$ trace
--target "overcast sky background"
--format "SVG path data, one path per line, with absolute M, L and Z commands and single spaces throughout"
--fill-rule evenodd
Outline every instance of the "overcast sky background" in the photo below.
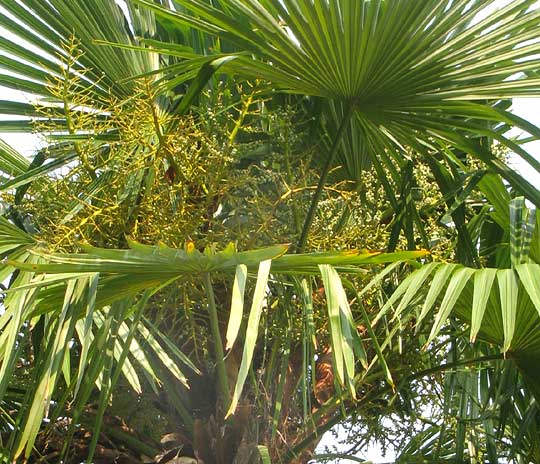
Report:
M 35 154 L 36 150 L 43 146 L 44 142 L 35 134 L 0 134 L 2 139 L 26 156 L 31 157 Z M 527 120 L 535 125 L 540 127 L 540 99 L 534 98 L 516 98 L 513 104 L 512 111 L 517 115 Z M 536 187 L 540 187 L 540 174 L 533 170 L 517 156 L 511 156 L 510 161 L 510 166 L 517 170 L 530 182 Z M 394 457 L 392 453 L 382 456 L 380 448 L 375 444 L 363 454 L 357 455 L 378 463 L 391 461 Z M 32 102 L 32 96 L 0 86 L 0 100 L 14 100 L 24 102 Z M 523 146 L 531 154 L 540 160 L 540 141 L 534 141 Z M 318 451 L 323 452 L 324 445 L 334 445 L 338 441 L 330 434 L 325 434 Z M 509 2 L 511 0 L 495 0 L 489 9 L 495 9 Z M 0 27 L 0 35 L 9 38 L 13 36 Z M 508 135 L 520 136 L 520 130 L 514 130 Z M 16 117 L 0 116 L 3 119 L 19 119 Z M 345 451 L 348 446 L 339 446 L 340 450 Z M 540 1 L 535 5 L 537 9 L 540 5 Z M 339 462 L 347 462 L 345 459 Z

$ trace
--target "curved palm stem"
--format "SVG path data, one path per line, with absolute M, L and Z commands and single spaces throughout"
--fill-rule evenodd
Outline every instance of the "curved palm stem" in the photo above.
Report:
M 346 107 L 343 117 L 335 137 L 329 154 L 322 172 L 314 195 L 311 202 L 310 208 L 306 217 L 301 235 L 296 249 L 297 253 L 303 253 L 305 250 L 310 229 L 314 219 L 315 213 L 330 171 L 339 148 L 343 135 L 347 128 L 356 108 L 356 101 L 354 99 L 349 101 L 349 103 Z
M 224 359 L 224 354 L 222 340 L 219 328 L 219 323 L 217 313 L 217 309 L 211 279 L 209 273 L 204 273 L 204 285 L 207 297 L 209 314 L 210 316 L 210 323 L 214 344 L 215 358 L 217 365 L 219 388 L 223 406 L 226 406 L 229 398 L 229 390 Z

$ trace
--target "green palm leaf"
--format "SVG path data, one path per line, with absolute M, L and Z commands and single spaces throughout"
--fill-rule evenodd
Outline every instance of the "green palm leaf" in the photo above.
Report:
M 400 151 L 401 146 L 432 145 L 433 138 L 473 154 L 502 176 L 536 204 L 540 206 L 540 192 L 475 141 L 479 133 L 488 133 L 511 148 L 538 169 L 538 163 L 522 149 L 489 127 L 508 122 L 538 137 L 538 128 L 492 105 L 501 99 L 538 95 L 539 78 L 518 73 L 528 68 L 537 69 L 540 44 L 528 42 L 534 38 L 540 11 L 528 9 L 533 0 L 517 0 L 480 20 L 475 20 L 490 3 L 484 0 L 467 1 L 433 0 L 423 2 L 370 0 L 339 0 L 328 2 L 314 2 L 310 0 L 227 0 L 216 6 L 200 0 L 180 0 L 176 2 L 192 13 L 169 10 L 146 0 L 132 0 L 152 11 L 159 17 L 180 27 L 188 25 L 232 43 L 241 51 L 249 51 L 255 58 L 240 57 L 225 67 L 234 73 L 256 78 L 263 77 L 282 90 L 295 93 L 324 97 L 354 108 L 363 138 L 372 158 L 389 148 Z M 345 164 L 351 167 L 363 163 L 352 159 Z M 365 156 L 362 151 L 352 156 Z

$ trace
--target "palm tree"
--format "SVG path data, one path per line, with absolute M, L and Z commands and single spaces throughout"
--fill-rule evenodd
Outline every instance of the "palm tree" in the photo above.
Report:
M 469 337 L 461 335 L 452 341 L 457 352 L 468 352 L 468 356 L 496 363 L 493 369 L 451 373 L 447 379 L 458 391 L 445 397 L 445 408 L 454 409 L 454 414 L 462 423 L 457 425 L 461 447 L 446 443 L 440 444 L 437 450 L 410 447 L 404 457 L 432 454 L 431 459 L 437 459 L 448 452 L 454 459 L 463 460 L 466 429 L 465 422 L 470 422 L 469 430 L 484 429 L 488 458 L 494 462 L 497 458 L 495 438 L 504 435 L 505 424 L 516 420 L 521 426 L 509 435 L 514 442 L 507 456 L 533 462 L 537 455 L 533 438 L 539 418 L 537 409 L 538 381 L 535 367 L 538 362 L 538 349 L 535 335 L 539 321 L 539 304 L 538 271 L 540 215 L 526 207 L 523 196 L 510 200 L 509 212 L 498 215 L 497 219 L 508 233 L 496 253 L 492 253 L 490 266 L 477 269 L 451 263 L 431 263 L 412 273 L 403 281 L 375 319 L 374 323 L 399 300 L 393 317 L 401 318 L 415 317 L 418 331 L 435 304 L 438 308 L 425 343 L 430 345 L 444 329 L 448 316 L 456 316 L 467 324 L 459 329 L 468 329 Z M 437 426 L 429 428 L 423 440 L 433 440 L 434 436 L 444 434 L 444 429 Z M 491 247 L 489 234 L 480 239 L 480 248 Z M 500 416 L 493 414 L 494 406 L 505 404 Z M 433 280 L 426 293 L 422 286 L 428 278 Z M 473 446 L 478 447 L 478 437 L 468 440 Z M 455 361 L 455 352 L 448 355 L 451 361 Z M 502 188 L 500 195 L 509 195 Z M 520 380 L 516 378 L 517 371 L 521 373 Z
M 416 378 L 481 361 L 506 362 L 493 346 L 513 355 L 525 388 L 525 403 L 539 388 L 528 361 L 535 346 L 538 268 L 525 263 L 524 237 L 506 211 L 511 198 L 501 178 L 518 193 L 540 206 L 540 192 L 513 170 L 491 149 L 494 141 L 518 154 L 540 171 L 539 162 L 503 134 L 515 126 L 537 138 L 540 130 L 508 111 L 512 97 L 538 95 L 536 26 L 540 13 L 529 0 L 517 0 L 479 20 L 490 1 L 311 0 L 129 1 L 121 8 L 113 0 L 67 1 L 6 0 L 0 24 L 22 40 L 1 39 L 1 84 L 35 95 L 36 103 L 1 102 L 1 112 L 24 118 L 0 124 L 3 131 L 41 131 L 49 144 L 29 162 L 5 144 L 0 146 L 5 212 L 0 223 L 4 278 L 10 279 L 0 323 L 0 392 L 8 456 L 30 458 L 35 447 L 75 462 L 104 451 L 99 431 L 133 451 L 166 462 L 180 455 L 205 462 L 306 461 L 325 430 L 355 414 L 373 415 L 373 406 L 382 402 L 392 411 L 403 412 Z M 334 201 L 331 192 L 337 184 L 342 198 L 362 197 L 368 176 L 379 186 L 388 205 L 386 252 L 304 252 L 317 246 L 314 224 L 323 222 L 325 208 L 341 204 L 340 223 L 355 223 L 350 204 Z M 132 436 L 105 414 L 122 392 L 140 400 L 143 390 L 160 402 L 155 416 L 167 418 L 168 447 Z M 431 263 L 417 247 L 431 248 L 429 220 L 442 212 L 457 236 L 456 264 Z M 440 455 L 446 442 L 439 425 L 406 449 L 403 456 Z M 421 163 L 440 193 L 435 210 L 425 211 L 415 201 Z M 520 425 L 502 414 L 483 420 L 485 446 L 493 463 L 505 440 L 492 437 L 493 426 L 511 423 L 517 437 Z M 433 305 L 439 305 L 432 330 L 402 344 L 404 336 L 429 316 Z M 463 324 L 469 324 L 485 345 L 463 350 Z M 366 267 L 391 264 L 360 290 Z M 423 308 L 414 315 L 420 288 L 435 273 Z M 512 241 L 513 268 L 500 248 L 512 229 Z M 421 266 L 385 301 L 409 266 Z M 491 392 L 481 399 L 499 414 L 502 403 L 492 402 Z M 445 382 L 486 382 L 479 375 Z M 447 388 L 449 410 L 455 407 L 454 387 Z M 261 168 L 239 173 L 239 166 L 260 163 Z M 457 407 L 472 415 L 468 396 Z M 239 203 L 238 197 L 254 197 L 252 208 Z M 50 445 L 56 433 L 63 437 L 63 446 Z M 288 187 L 286 193 L 276 191 L 276 178 Z M 263 167 L 275 161 L 275 179 Z M 438 435 L 436 449 L 423 446 Z M 295 254 L 287 253 L 286 241 L 293 241 Z M 468 432 L 462 424 L 455 429 L 458 437 Z M 402 242 L 410 251 L 392 253 Z M 249 248 L 239 252 L 229 239 Z M 83 436 L 92 423 L 93 439 Z M 391 319 L 389 309 L 400 300 Z

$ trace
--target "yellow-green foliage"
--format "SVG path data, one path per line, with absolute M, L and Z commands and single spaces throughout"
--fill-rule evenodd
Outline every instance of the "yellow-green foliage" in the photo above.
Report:
M 44 240 L 55 248 L 70 249 L 80 241 L 87 241 L 102 245 L 117 246 L 128 236 L 142 242 L 153 243 L 162 240 L 173 246 L 178 246 L 189 238 L 197 239 L 203 229 L 209 240 L 213 240 L 211 229 L 212 216 L 228 185 L 225 177 L 231 157 L 217 147 L 215 140 L 201 131 L 190 117 L 166 118 L 155 102 L 156 98 L 148 81 L 141 81 L 137 87 L 137 93 L 124 101 L 111 100 L 104 110 L 110 115 L 105 122 L 99 116 L 85 110 L 89 103 L 85 94 L 75 92 L 76 83 L 66 79 L 52 84 L 55 95 L 70 95 L 63 109 L 70 121 L 69 134 L 87 134 L 83 140 L 76 139 L 73 144 L 81 162 L 70 165 L 54 178 L 47 179 L 33 185 L 23 207 L 31 212 Z M 39 123 L 39 130 L 54 137 L 56 128 L 50 119 Z M 164 135 L 162 127 L 175 127 Z M 43 109 L 44 115 L 52 111 L 49 107 Z M 81 196 L 84 191 L 93 192 L 88 196 Z

